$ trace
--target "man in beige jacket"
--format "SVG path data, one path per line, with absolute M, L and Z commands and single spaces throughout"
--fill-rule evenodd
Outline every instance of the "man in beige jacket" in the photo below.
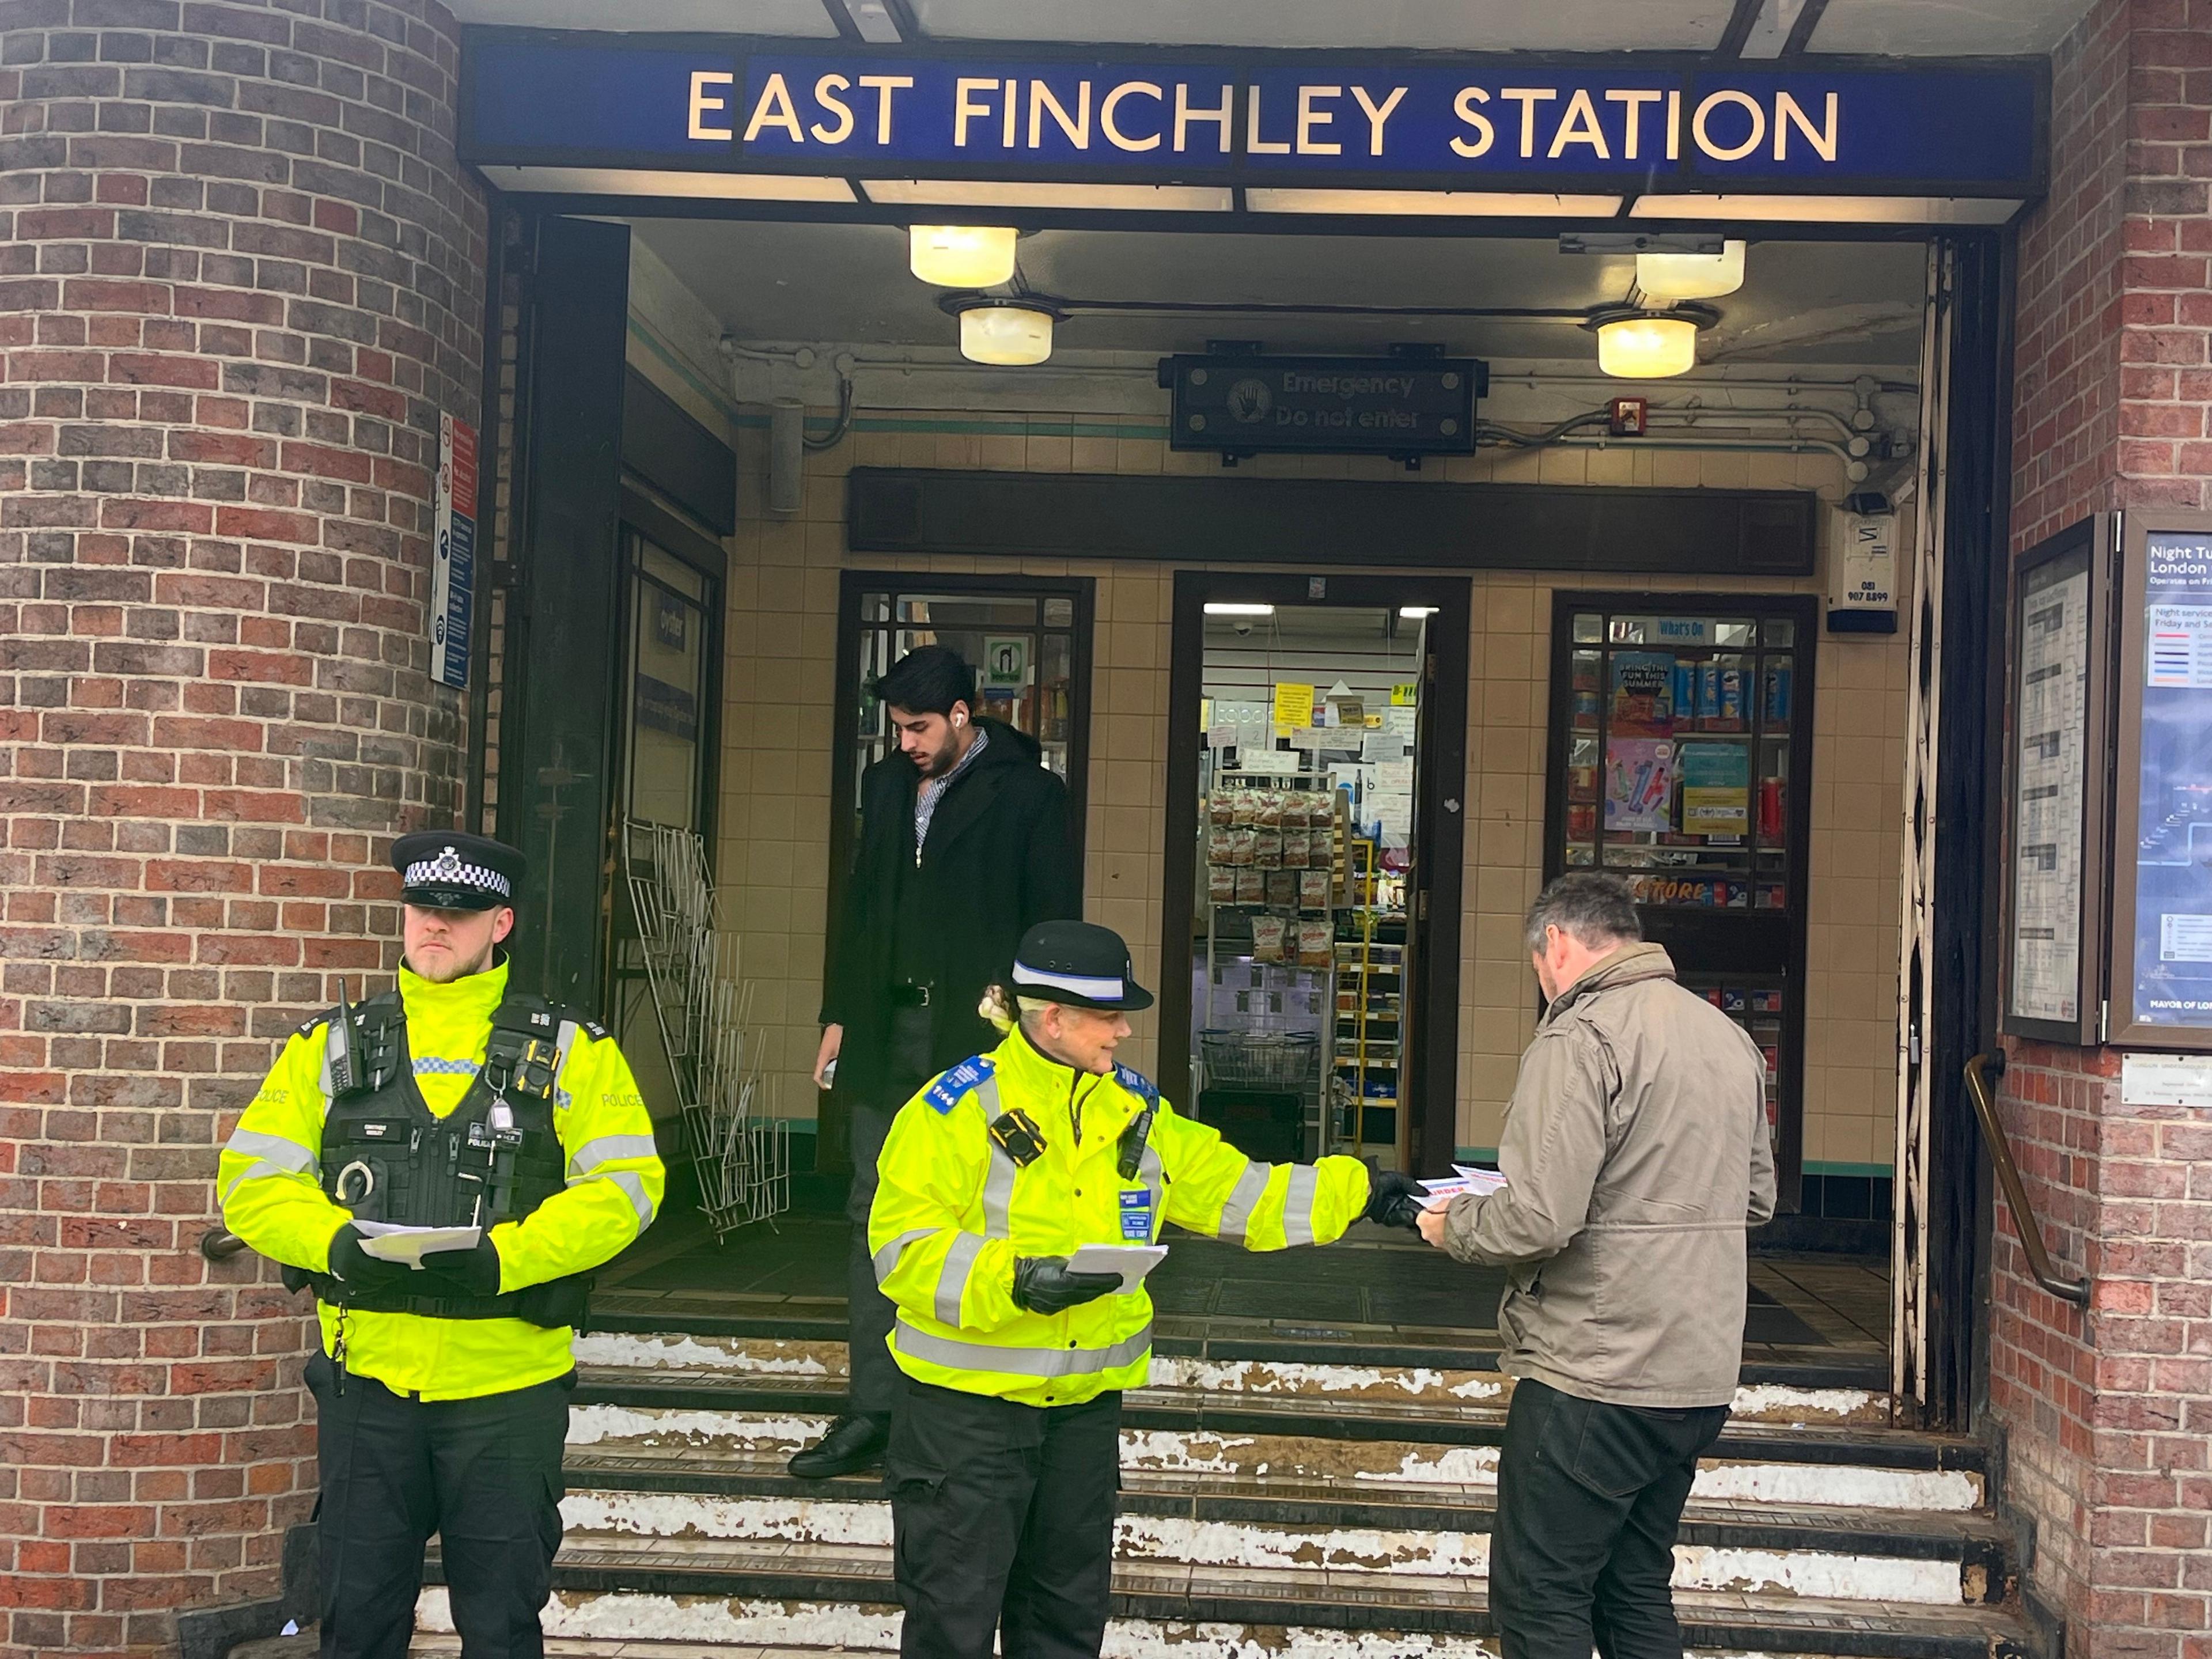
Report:
M 1577 872 L 1553 881 L 1529 912 L 1526 938 L 1548 1007 L 1522 1062 L 1498 1151 L 1503 1189 L 1458 1197 L 1421 1213 L 1419 1231 L 1458 1261 L 1505 1267 L 1510 1278 L 1498 1315 L 1503 1369 L 1517 1378 L 1503 1443 L 1489 1591 L 1508 1659 L 1681 1659 L 1682 1644 L 1671 1600 L 1672 1549 L 1698 1459 L 1719 1436 L 1738 1380 L 1747 1300 L 1747 1229 L 1771 1217 L 1777 1190 L 1765 1115 L 1762 1057 L 1746 1033 L 1711 1005 L 1679 986 L 1665 949 L 1645 942 L 1627 884 L 1615 876 Z

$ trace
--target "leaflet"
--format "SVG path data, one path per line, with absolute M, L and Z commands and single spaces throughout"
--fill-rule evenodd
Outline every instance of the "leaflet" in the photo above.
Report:
M 1427 1207 L 1433 1207 L 1463 1194 L 1489 1195 L 1503 1189 L 1508 1184 L 1501 1173 L 1454 1164 L 1454 1176 L 1425 1181 L 1421 1183 L 1431 1195 Z
M 1168 1245 L 1119 1245 L 1091 1244 L 1079 1247 L 1069 1260 L 1070 1271 L 1079 1273 L 1119 1273 L 1121 1276 L 1121 1293 L 1127 1294 L 1137 1289 L 1152 1269 L 1168 1255 Z
M 359 1219 L 351 1224 L 363 1237 L 362 1253 L 381 1260 L 405 1263 L 421 1270 L 425 1255 L 474 1248 L 483 1233 L 478 1226 L 415 1226 Z

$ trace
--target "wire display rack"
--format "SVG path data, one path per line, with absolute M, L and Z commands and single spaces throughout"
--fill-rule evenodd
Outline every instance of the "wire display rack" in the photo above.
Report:
M 742 977 L 740 939 L 716 927 L 716 896 L 702 837 L 692 830 L 626 819 L 622 839 L 623 873 L 635 913 L 650 998 L 678 1097 L 686 1152 L 695 1164 L 702 1213 L 719 1240 L 746 1224 L 771 1218 L 791 1206 L 789 1121 L 776 1112 L 777 1079 L 766 1070 L 763 1036 L 753 1022 L 753 987 Z

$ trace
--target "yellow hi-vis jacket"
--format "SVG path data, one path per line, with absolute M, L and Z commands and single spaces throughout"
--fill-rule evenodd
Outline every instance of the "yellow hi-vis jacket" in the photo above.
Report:
M 665 1171 L 654 1147 L 652 1122 L 629 1067 L 614 1041 L 580 1028 L 561 1032 L 566 1040 L 555 1079 L 555 1130 L 567 1159 L 566 1186 L 520 1220 L 499 1224 L 489 1234 L 501 1259 L 501 1292 L 589 1270 L 614 1257 L 649 1224 L 665 1192 Z M 295 1267 L 325 1272 L 331 1243 L 352 1214 L 325 1194 L 319 1173 L 325 1113 L 325 1023 L 319 1018 L 290 1038 L 258 1093 L 248 1105 L 219 1162 L 218 1188 L 225 1224 L 258 1254 Z M 319 1303 L 324 1352 L 333 1354 L 339 1319 L 344 1318 L 347 1369 L 426 1401 L 471 1398 L 526 1387 L 565 1375 L 573 1367 L 572 1332 L 511 1318 L 446 1319 L 406 1312 L 346 1311 Z M 460 1104 L 485 1057 L 492 1016 L 506 993 L 506 963 L 443 986 L 398 971 L 414 1080 L 432 1115 L 444 1118 Z
M 1078 1073 L 1041 1054 L 1017 1028 L 994 1053 L 948 1070 L 901 1109 L 882 1152 L 868 1236 L 878 1282 L 897 1309 L 890 1348 L 903 1372 L 921 1382 L 1040 1407 L 1081 1403 L 1103 1392 L 1141 1386 L 1146 1382 L 1153 1309 L 1142 1286 L 1050 1316 L 1023 1310 L 1012 1297 L 1018 1257 L 1073 1255 L 1081 1245 L 1155 1243 L 1165 1221 L 1262 1251 L 1336 1240 L 1364 1210 L 1370 1194 L 1367 1169 L 1351 1157 L 1327 1157 L 1313 1165 L 1254 1163 L 1208 1127 L 1178 1115 L 1162 1100 L 1135 1177 L 1119 1176 L 1121 1135 L 1158 1093 L 1137 1073 L 1119 1066 L 1109 1077 Z M 1020 1167 L 990 1135 L 987 1126 L 1013 1108 L 1028 1115 L 1046 1146 L 1042 1156 Z

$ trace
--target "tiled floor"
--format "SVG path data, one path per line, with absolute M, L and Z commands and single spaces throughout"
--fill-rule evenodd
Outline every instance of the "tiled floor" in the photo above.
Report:
M 1200 1343 L 1279 1339 L 1397 1349 L 1478 1348 L 1493 1340 L 1503 1272 L 1460 1265 L 1426 1246 L 1362 1224 L 1338 1246 L 1257 1255 L 1207 1239 L 1171 1234 L 1172 1251 L 1151 1280 L 1162 1338 Z M 594 1309 L 623 1321 L 760 1320 L 841 1334 L 844 1313 L 847 1225 L 841 1218 L 799 1214 L 741 1231 L 717 1247 L 691 1218 L 672 1217 L 601 1274 Z M 1778 1365 L 1876 1367 L 1886 1358 L 1890 1307 L 1887 1261 L 1813 1255 L 1753 1257 L 1746 1361 Z

